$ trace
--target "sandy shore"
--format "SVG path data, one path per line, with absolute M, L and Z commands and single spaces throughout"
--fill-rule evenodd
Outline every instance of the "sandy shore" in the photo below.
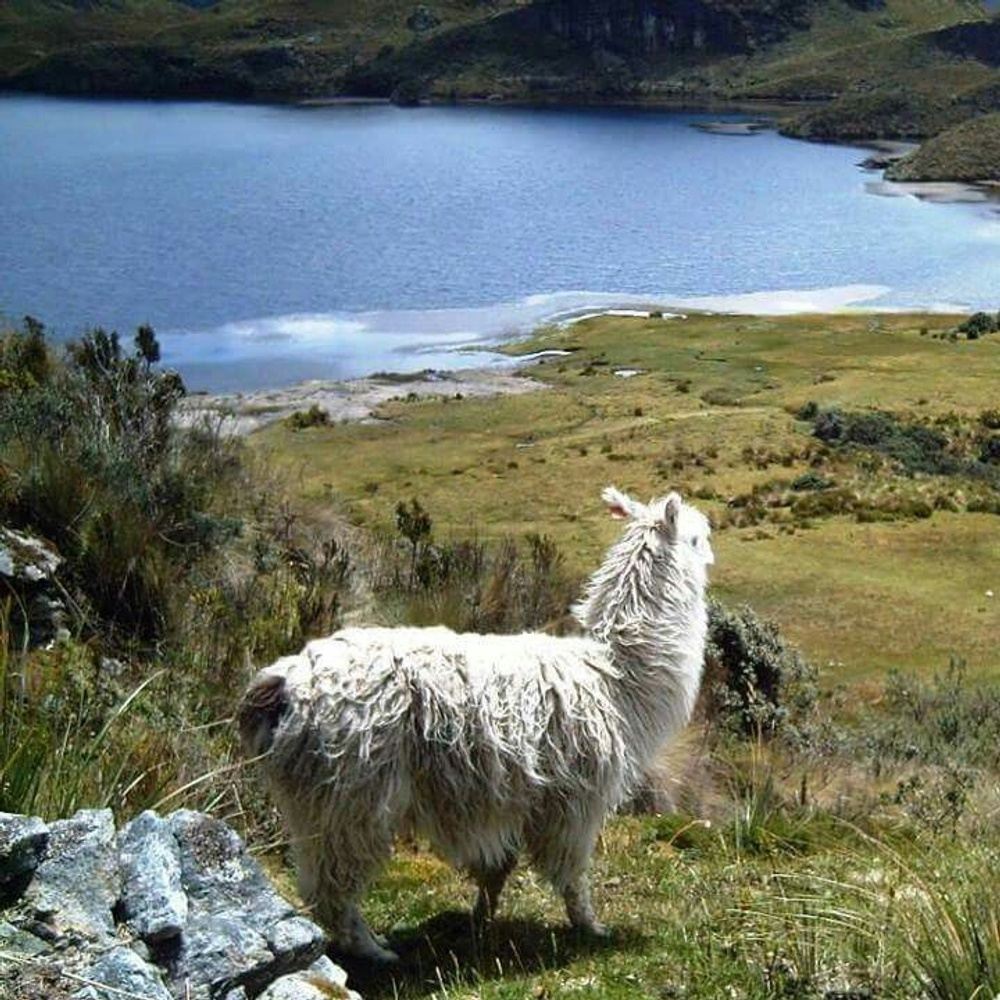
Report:
M 184 400 L 181 407 L 181 425 L 190 426 L 207 417 L 221 419 L 227 430 L 239 435 L 246 435 L 314 405 L 327 412 L 332 423 L 375 421 L 378 407 L 394 398 L 461 397 L 486 397 L 527 393 L 546 388 L 545 384 L 517 372 L 482 369 L 466 369 L 450 372 L 426 371 L 410 374 L 384 374 L 344 381 L 309 381 L 283 388 L 221 395 L 201 394 L 193 395 Z
M 902 197 L 911 196 L 933 203 L 958 203 L 979 204 L 996 201 L 1000 196 L 1000 191 L 995 185 L 945 181 L 929 182 L 918 182 L 881 180 L 866 183 L 866 190 L 873 194 L 889 197 Z

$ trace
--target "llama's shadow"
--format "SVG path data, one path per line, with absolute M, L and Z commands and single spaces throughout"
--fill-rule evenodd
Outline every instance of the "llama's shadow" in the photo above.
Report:
M 489 927 L 478 932 L 473 928 L 470 912 L 445 911 L 416 926 L 389 935 L 389 945 L 399 956 L 399 962 L 388 966 L 366 962 L 333 953 L 332 957 L 348 972 L 348 984 L 368 1000 L 394 997 L 404 990 L 407 996 L 420 996 L 437 992 L 446 984 L 507 978 L 563 967 L 582 955 L 641 949 L 644 937 L 633 930 L 612 930 L 608 938 L 595 938 L 564 925 L 550 926 L 536 920 L 498 918 Z

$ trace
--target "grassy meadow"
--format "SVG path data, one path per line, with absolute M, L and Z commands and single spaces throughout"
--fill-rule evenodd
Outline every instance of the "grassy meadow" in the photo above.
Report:
M 64 558 L 57 577 L 65 627 L 35 643 L 32 591 L 0 595 L 0 810 L 58 817 L 85 806 L 110 806 L 122 820 L 145 808 L 199 807 L 233 823 L 291 898 L 295 881 L 280 820 L 238 750 L 231 718 L 236 697 L 256 668 L 345 623 L 444 624 L 484 632 L 566 628 L 565 610 L 617 531 L 598 503 L 607 482 L 646 496 L 679 488 L 714 520 L 713 639 L 702 701 L 690 729 L 666 752 L 640 801 L 607 824 L 594 866 L 595 902 L 612 935 L 599 943 L 571 934 L 551 893 L 524 867 L 514 872 L 495 923 L 478 937 L 469 925 L 471 886 L 416 842 L 404 841 L 363 907 L 402 958 L 393 969 L 344 963 L 365 999 L 512 1000 L 523 998 L 769 998 L 986 1000 L 1000 994 L 1000 615 L 994 593 L 1000 592 L 1000 339 L 990 318 L 851 313 L 787 318 L 712 316 L 589 319 L 509 346 L 510 354 L 551 352 L 522 370 L 543 389 L 489 400 L 407 398 L 406 378 L 372 423 L 331 425 L 308 413 L 237 440 L 216 419 L 186 430 L 175 420 L 183 386 L 159 367 L 155 335 L 141 327 L 133 345 L 99 330 L 58 351 L 35 320 L 0 335 L 0 524 L 44 538 Z M 772 701 L 762 704 L 753 683 L 773 670 Z
M 876 680 L 892 668 L 932 673 L 959 655 L 975 676 L 1000 677 L 1000 599 L 985 596 L 989 589 L 1000 595 L 1000 524 L 995 513 L 967 509 L 996 503 L 996 485 L 953 476 L 905 475 L 867 451 L 824 449 L 798 414 L 807 403 L 853 411 L 881 408 L 917 421 L 975 428 L 982 413 L 1000 404 L 1000 338 L 938 339 L 957 325 L 955 317 L 860 314 L 772 319 L 693 315 L 685 319 L 604 317 L 540 333 L 510 352 L 564 351 L 524 370 L 550 386 L 545 391 L 491 400 L 406 401 L 405 394 L 382 410 L 378 423 L 293 430 L 276 425 L 252 442 L 315 510 L 336 509 L 360 526 L 389 526 L 397 501 L 416 496 L 431 515 L 439 535 L 496 537 L 537 532 L 554 538 L 574 572 L 587 574 L 617 531 L 598 503 L 600 487 L 609 482 L 648 498 L 676 488 L 707 511 L 715 521 L 713 587 L 729 603 L 748 602 L 777 623 L 824 671 L 826 684 Z M 815 492 L 793 490 L 792 483 L 813 470 L 832 486 Z M 907 512 L 909 500 L 924 503 L 926 507 Z

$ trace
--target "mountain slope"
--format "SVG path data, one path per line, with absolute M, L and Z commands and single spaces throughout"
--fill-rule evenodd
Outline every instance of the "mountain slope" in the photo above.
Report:
M 0 81 L 17 88 L 70 93 L 123 93 L 198 96 L 304 96 L 353 92 L 387 96 L 401 84 L 439 96 L 621 95 L 638 98 L 697 94 L 724 97 L 815 98 L 836 95 L 886 69 L 884 52 L 903 68 L 934 59 L 968 85 L 979 82 L 977 53 L 984 43 L 966 38 L 985 16 L 975 0 L 535 0 L 434 0 L 429 6 L 396 0 L 122 0 L 14 0 L 0 8 Z M 954 30 L 942 37 L 933 57 L 919 33 Z

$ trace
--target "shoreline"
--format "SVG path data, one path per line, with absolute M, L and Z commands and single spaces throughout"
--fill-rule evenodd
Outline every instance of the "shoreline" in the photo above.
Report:
M 383 404 L 396 400 L 411 402 L 435 398 L 456 399 L 520 395 L 549 388 L 548 384 L 530 376 L 530 366 L 573 353 L 569 350 L 545 349 L 521 355 L 502 353 L 500 342 L 489 348 L 497 357 L 496 368 L 473 365 L 448 370 L 425 368 L 418 371 L 380 371 L 353 379 L 310 379 L 274 387 L 244 391 L 191 393 L 181 403 L 181 426 L 190 427 L 205 419 L 222 421 L 225 430 L 244 437 L 316 406 L 327 414 L 324 424 L 384 422 L 376 413 Z M 954 307 L 918 310 L 840 307 L 820 310 L 757 311 L 696 309 L 691 311 L 706 314 L 776 317 L 792 315 L 880 314 L 949 315 Z M 580 322 L 603 317 L 624 317 L 669 322 L 687 318 L 683 313 L 611 308 L 564 317 L 556 326 L 566 328 Z M 753 293 L 740 298 L 761 305 L 761 297 L 772 293 Z M 626 379 L 639 372 L 624 368 L 612 373 Z M 505 342 L 517 343 L 517 337 Z
M 486 398 L 504 395 L 518 395 L 545 389 L 547 385 L 520 373 L 518 359 L 511 359 L 514 372 L 475 367 L 450 371 L 427 369 L 414 373 L 379 372 L 362 378 L 343 380 L 309 380 L 278 388 L 257 390 L 245 393 L 193 394 L 182 400 L 180 426 L 190 427 L 207 418 L 222 420 L 224 429 L 238 436 L 246 436 L 314 406 L 326 412 L 328 424 L 381 422 L 375 413 L 380 406 L 395 399 L 414 401 L 433 398 Z M 530 357 L 520 363 L 530 363 Z

